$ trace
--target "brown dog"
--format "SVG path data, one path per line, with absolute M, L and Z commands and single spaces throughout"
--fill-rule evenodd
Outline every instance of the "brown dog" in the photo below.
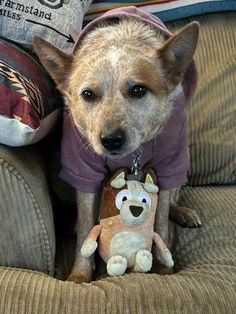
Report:
M 188 164 L 186 121 L 185 106 L 194 93 L 196 84 L 196 73 L 193 57 L 198 40 L 199 26 L 195 21 L 173 35 L 167 30 L 160 20 L 133 7 L 112 11 L 91 23 L 81 32 L 73 55 L 67 55 L 40 38 L 34 38 L 36 51 L 43 64 L 56 82 L 59 90 L 64 94 L 67 106 L 64 122 L 64 132 L 62 144 L 62 177 L 77 189 L 78 217 L 78 230 L 76 259 L 69 279 L 76 282 L 91 281 L 92 275 L 93 261 L 83 258 L 80 252 L 82 244 L 96 221 L 98 188 L 107 172 L 141 163 L 140 167 L 153 167 L 158 175 L 160 188 L 155 230 L 167 244 L 168 240 L 168 230 L 169 208 L 171 217 L 180 224 L 191 227 L 197 226 L 201 224 L 195 211 L 175 205 L 175 191 L 185 183 Z

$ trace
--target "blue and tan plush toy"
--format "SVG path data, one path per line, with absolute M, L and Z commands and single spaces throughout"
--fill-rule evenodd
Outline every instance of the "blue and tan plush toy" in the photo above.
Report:
M 156 212 L 158 197 L 158 187 L 154 183 L 154 173 L 150 170 L 145 176 L 144 182 L 133 180 L 126 180 L 127 173 L 123 168 L 110 180 L 103 190 L 101 205 L 101 214 L 100 223 L 94 226 L 90 232 L 82 247 L 81 252 L 84 257 L 90 257 L 98 247 L 99 253 L 102 258 L 107 264 L 107 273 L 111 276 L 121 275 L 127 270 L 135 272 L 148 272 L 152 266 L 153 257 L 151 251 L 153 241 L 158 247 L 161 254 L 162 262 L 166 267 L 172 267 L 174 263 L 170 252 L 161 238 L 158 234 L 154 232 L 154 223 Z

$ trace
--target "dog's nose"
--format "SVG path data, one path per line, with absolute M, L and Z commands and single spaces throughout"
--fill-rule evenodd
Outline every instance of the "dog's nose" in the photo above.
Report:
M 143 207 L 139 206 L 130 205 L 129 207 L 131 212 L 134 217 L 139 217 L 143 211 Z
M 118 129 L 113 132 L 109 134 L 105 133 L 102 133 L 101 136 L 101 142 L 104 148 L 105 148 L 109 151 L 113 151 L 121 148 L 125 141 L 125 133 L 122 129 Z

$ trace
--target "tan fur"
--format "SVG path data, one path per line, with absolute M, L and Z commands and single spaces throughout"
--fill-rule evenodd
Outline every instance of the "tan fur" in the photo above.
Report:
M 192 60 L 197 43 L 199 27 L 197 23 L 192 23 L 176 34 L 170 37 L 167 41 L 151 27 L 131 18 L 127 18 L 122 22 L 112 25 L 105 23 L 96 28 L 85 36 L 79 48 L 73 56 L 66 55 L 48 43 L 39 38 L 34 39 L 36 51 L 43 64 L 56 82 L 58 87 L 65 96 L 66 101 L 71 110 L 75 125 L 88 138 L 89 142 L 97 154 L 109 155 L 102 145 L 100 139 L 101 133 L 109 133 L 120 127 L 126 131 L 126 142 L 119 153 L 125 155 L 137 149 L 141 144 L 154 138 L 161 129 L 171 113 L 173 100 L 182 87 L 180 83 L 187 68 Z M 79 228 L 77 249 L 79 253 L 85 235 L 95 220 L 93 212 L 94 207 L 93 202 L 96 197 L 82 192 L 78 199 L 78 222 Z M 159 195 L 159 215 L 156 222 L 156 230 L 160 231 L 161 237 L 167 241 L 168 235 L 168 216 L 170 201 L 170 192 L 160 190 Z M 92 266 L 77 253 L 77 256 L 70 279 L 77 282 L 92 279 Z M 138 84 L 146 86 L 148 91 L 144 97 L 139 99 L 130 97 L 128 92 L 131 87 Z M 96 98 L 91 104 L 83 100 L 81 93 L 86 89 L 91 89 L 96 94 Z M 191 221 L 195 221 L 195 217 L 193 216 Z
M 73 281 L 78 283 L 83 282 L 90 282 L 92 279 L 92 274 L 94 266 L 94 261 L 92 256 L 90 259 L 83 258 L 80 252 L 81 247 L 89 232 L 95 224 L 97 220 L 97 206 L 98 202 L 94 193 L 88 193 L 78 192 L 77 195 L 77 202 L 79 210 L 78 209 L 77 228 L 77 233 L 80 235 L 77 237 L 76 250 L 76 254 L 74 266 L 68 279 L 69 281 Z
M 197 29 L 196 24 L 191 25 L 165 43 L 164 38 L 148 26 L 135 20 L 127 19 L 117 25 L 104 25 L 94 30 L 85 37 L 81 44 L 81 48 L 77 50 L 73 58 L 65 56 L 66 65 L 61 61 L 61 52 L 58 56 L 58 67 L 55 72 L 55 66 L 57 55 L 52 55 L 51 46 L 48 52 L 51 58 L 47 58 L 46 51 L 35 41 L 37 50 L 42 61 L 49 72 L 53 72 L 53 78 L 59 83 L 59 87 L 65 94 L 76 125 L 89 140 L 93 148 L 97 154 L 109 154 L 101 144 L 100 137 L 102 132 L 109 133 L 118 128 L 124 129 L 127 137 L 126 143 L 119 154 L 125 154 L 135 150 L 143 143 L 152 139 L 161 128 L 170 115 L 173 99 L 170 95 L 175 94 L 176 88 L 182 77 L 184 72 L 191 61 L 196 44 L 196 40 L 193 34 Z M 129 87 L 138 84 L 146 86 L 149 91 L 145 97 L 140 99 L 129 97 L 128 92 Z M 81 94 L 86 89 L 91 89 L 97 97 L 93 103 L 88 104 L 82 99 Z M 175 61 L 175 53 L 180 55 L 181 61 Z M 181 47 L 182 41 L 186 46 L 182 52 Z M 189 42 L 190 50 L 184 40 Z M 178 48 L 171 47 L 176 44 Z M 126 113 L 129 107 L 129 114 Z M 61 84 L 64 79 L 64 85 Z

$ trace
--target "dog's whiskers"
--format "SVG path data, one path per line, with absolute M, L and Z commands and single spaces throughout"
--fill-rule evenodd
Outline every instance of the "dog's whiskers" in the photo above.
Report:
M 92 148 L 91 140 L 90 142 L 89 139 L 82 133 L 80 133 L 81 139 L 82 137 L 83 143 L 85 148 L 88 149 Z

